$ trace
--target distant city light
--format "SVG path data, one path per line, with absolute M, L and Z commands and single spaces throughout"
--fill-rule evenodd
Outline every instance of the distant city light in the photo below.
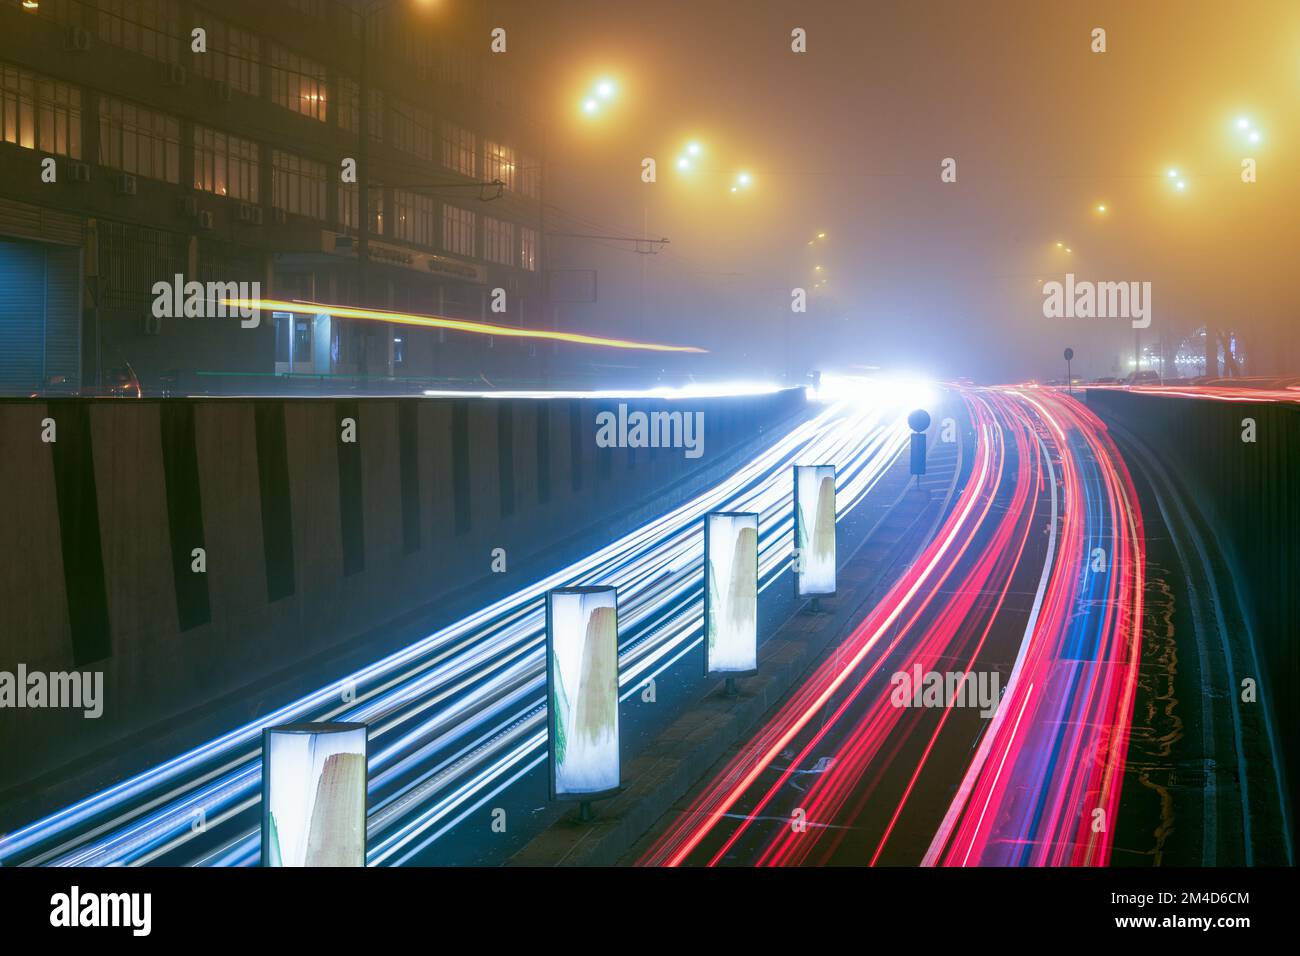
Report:
M 690 142 L 687 147 L 687 151 L 690 155 L 695 156 L 699 155 L 701 151 L 700 145 L 696 142 Z
M 603 80 L 597 84 L 597 94 L 601 99 L 608 100 L 613 97 L 615 90 L 614 84 L 608 80 Z
M 589 98 L 584 102 L 583 107 L 584 111 L 590 114 L 595 113 L 599 108 L 599 102 L 593 98 Z

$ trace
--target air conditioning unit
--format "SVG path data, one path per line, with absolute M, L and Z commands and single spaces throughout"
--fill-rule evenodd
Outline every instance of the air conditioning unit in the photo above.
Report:
M 252 203 L 240 202 L 238 209 L 238 220 L 243 223 L 255 225 L 261 225 L 263 221 L 263 213 L 261 207 Z
M 69 178 L 74 182 L 87 183 L 91 181 L 91 170 L 89 164 L 84 162 L 73 161 L 68 164 L 69 174 Z
M 232 88 L 228 82 L 223 80 L 219 80 L 215 82 L 214 87 L 216 98 L 224 102 L 230 102 L 232 99 Z
M 204 230 L 212 230 L 215 225 L 213 213 L 207 210 L 203 210 L 198 213 L 196 220 L 198 228 Z
M 92 36 L 87 30 L 79 26 L 73 25 L 65 29 L 64 44 L 65 50 L 77 52 L 87 52 L 92 46 Z
M 114 180 L 114 186 L 116 194 L 127 196 L 135 196 L 137 193 L 137 180 L 134 175 L 127 173 L 118 173 Z
M 182 198 L 181 203 L 182 214 L 188 217 L 192 217 L 197 216 L 199 209 L 199 202 L 198 197 L 190 195 Z
M 272 213 L 272 220 L 275 225 L 287 225 L 287 213 L 284 209 L 278 208 L 273 208 Z
M 162 72 L 164 85 L 173 86 L 184 86 L 186 82 L 187 78 L 186 70 L 181 66 L 174 64 L 164 64 Z
M 145 313 L 143 319 L 143 334 L 148 335 L 160 335 L 162 330 L 162 318 L 155 315 L 151 311 Z

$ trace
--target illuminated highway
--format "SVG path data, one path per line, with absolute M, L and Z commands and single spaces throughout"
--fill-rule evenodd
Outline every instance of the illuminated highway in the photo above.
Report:
M 966 395 L 977 438 L 973 470 L 960 499 L 926 551 L 843 643 L 667 825 L 642 856 L 642 865 L 794 864 L 1103 865 L 1108 861 L 1122 777 L 1137 659 L 1144 565 L 1141 519 L 1125 467 L 1097 418 L 1074 400 L 1044 389 L 969 390 Z M 984 691 L 966 707 L 897 691 L 900 675 L 967 674 L 968 689 Z
M 260 732 L 265 725 L 314 720 L 363 721 L 370 726 L 369 864 L 396 865 L 416 861 L 480 861 L 483 847 L 448 838 L 470 815 L 544 769 L 545 753 L 542 658 L 543 629 L 542 595 L 553 586 L 595 583 L 618 585 L 620 608 L 621 699 L 628 702 L 651 678 L 689 688 L 699 685 L 701 518 L 710 509 L 760 511 L 760 587 L 766 589 L 785 574 L 791 553 L 790 467 L 796 463 L 834 463 L 837 467 L 837 521 L 852 513 L 906 446 L 908 431 L 903 418 L 926 395 L 894 387 L 858 392 L 840 400 L 826 393 L 827 404 L 718 486 L 593 554 L 361 671 L 341 677 L 317 691 L 0 839 L 0 863 L 71 865 L 251 865 L 259 856 Z

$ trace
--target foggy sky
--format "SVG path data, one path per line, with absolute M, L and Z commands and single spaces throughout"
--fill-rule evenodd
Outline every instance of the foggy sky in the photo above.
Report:
M 573 216 L 553 229 L 670 237 L 663 255 L 643 257 L 616 243 L 555 239 L 556 266 L 599 270 L 599 302 L 565 307 L 564 324 L 705 346 L 716 369 L 779 375 L 785 364 L 835 366 L 860 364 L 1001 382 L 1062 376 L 1061 349 L 1074 346 L 1077 372 L 1089 376 L 1124 374 L 1118 360 L 1132 355 L 1133 331 L 1124 319 L 1044 319 L 1039 279 L 1151 281 L 1154 322 L 1143 335 L 1173 338 L 1206 321 L 1238 329 L 1265 372 L 1284 361 L 1297 371 L 1297 298 L 1292 287 L 1300 204 L 1293 159 L 1300 102 L 1300 4 L 1293 2 L 902 2 L 896 3 L 553 0 L 547 3 L 489 2 L 487 16 L 510 30 L 510 58 L 533 79 L 552 163 L 548 199 Z M 619 80 L 619 99 L 601 122 L 584 122 L 574 107 L 590 78 L 603 73 Z M 812 286 L 814 264 L 824 265 L 830 283 L 802 316 L 790 313 L 790 289 Z M 700 174 L 682 178 L 672 166 L 683 144 L 694 137 L 709 151 Z M 1233 126 L 1243 114 L 1263 132 L 1263 143 L 1248 147 Z M 754 187 L 738 198 L 727 188 L 741 167 L 754 174 Z M 660 181 L 649 187 L 638 179 L 642 156 L 656 157 Z M 1259 182 L 1239 182 L 1243 156 L 1257 158 Z M 790 52 L 790 30 L 807 29 L 808 53 Z M 957 159 L 957 183 L 940 183 L 940 161 Z M 1107 53 L 1090 52 L 1092 28 L 1107 29 Z M 1173 166 L 1189 184 L 1176 195 L 1164 175 Z M 829 243 L 811 250 L 806 241 L 824 229 Z

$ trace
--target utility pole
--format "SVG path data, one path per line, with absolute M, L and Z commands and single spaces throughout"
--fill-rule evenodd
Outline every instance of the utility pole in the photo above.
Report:
M 358 146 L 357 150 L 358 166 L 358 304 L 363 307 L 368 306 L 369 204 L 368 129 L 369 115 L 368 66 L 368 30 L 371 10 L 363 8 L 360 14 L 360 44 L 358 82 Z M 365 328 L 360 324 L 356 324 L 359 369 L 364 377 L 368 370 Z

